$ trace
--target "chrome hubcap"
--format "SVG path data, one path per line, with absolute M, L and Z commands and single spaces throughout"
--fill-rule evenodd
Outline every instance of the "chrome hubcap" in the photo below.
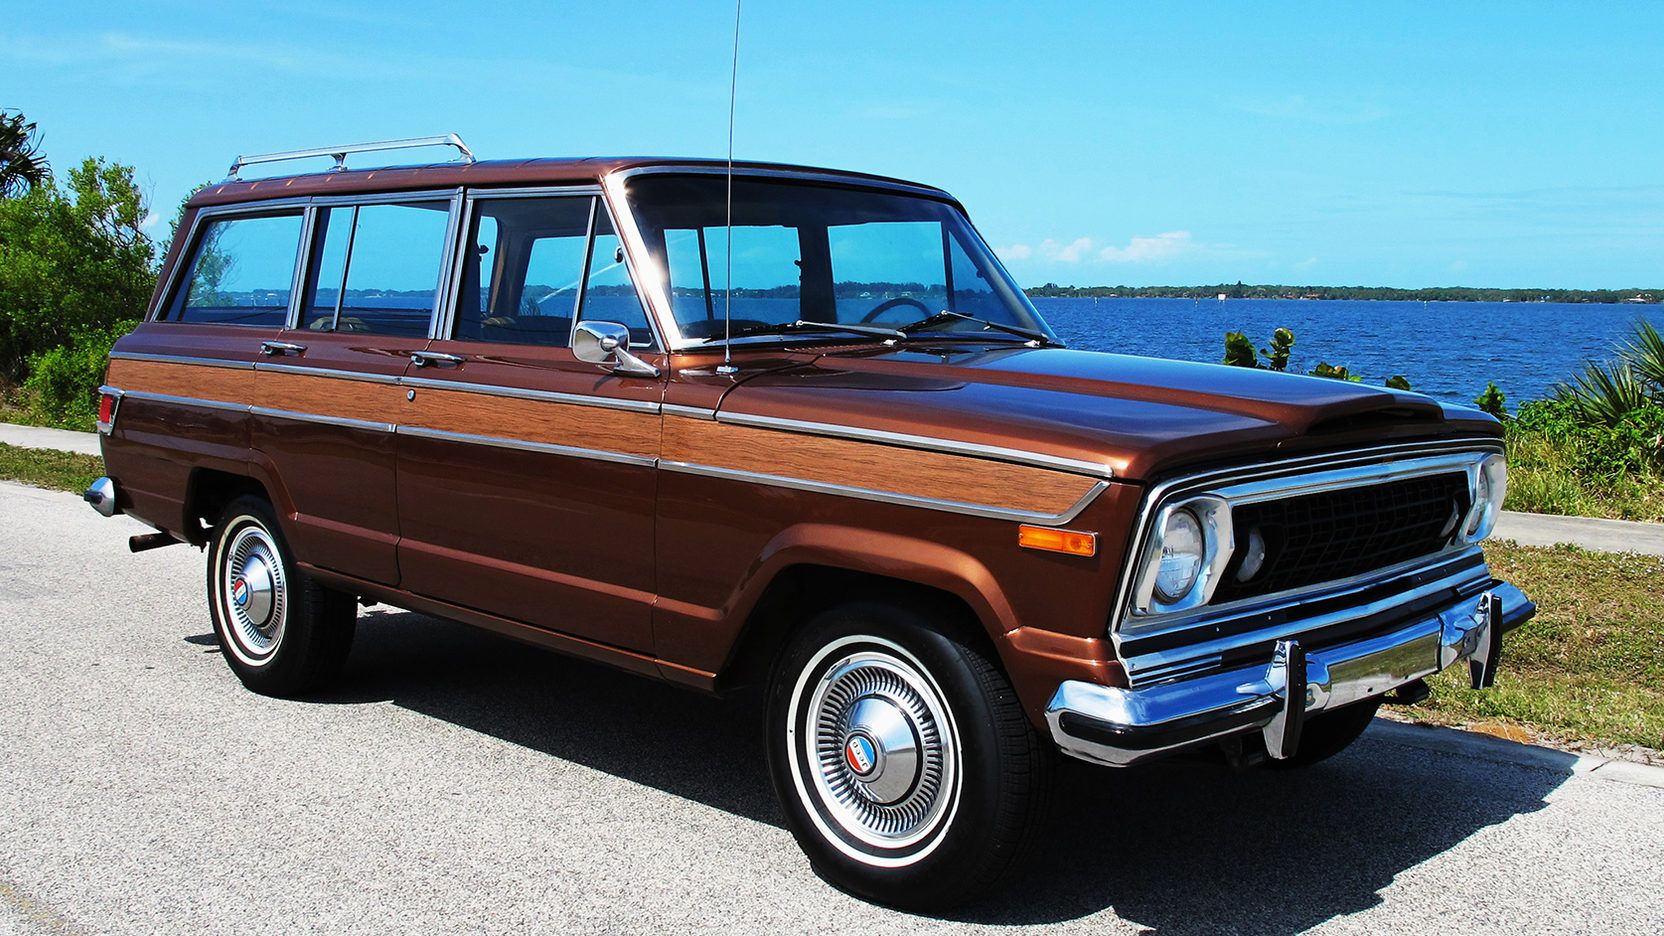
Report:
M 850 638 L 826 648 L 806 673 L 823 673 L 812 682 L 801 680 L 794 695 L 795 726 L 802 725 L 799 747 L 808 785 L 823 808 L 819 810 L 846 838 L 887 852 L 917 847 L 942 826 L 958 796 L 958 737 L 939 691 L 909 654 L 881 649 L 873 638 Z M 871 851 L 862 848 L 860 857 L 872 859 Z M 910 856 L 911 861 L 928 851 L 927 847 Z
M 275 542 L 262 527 L 251 525 L 240 529 L 225 548 L 221 587 L 222 603 L 235 651 L 248 662 L 257 663 L 270 656 L 281 639 L 286 619 L 287 593 L 282 564 Z

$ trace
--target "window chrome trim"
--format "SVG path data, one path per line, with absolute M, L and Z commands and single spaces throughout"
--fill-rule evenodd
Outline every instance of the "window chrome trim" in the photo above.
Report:
M 661 406 L 657 402 L 582 395 L 555 391 L 545 391 L 412 376 L 407 375 L 396 380 L 403 386 L 440 390 L 451 390 L 500 397 L 573 405 L 651 413 L 658 413 Z
M 658 458 L 626 453 L 463 433 L 400 424 L 393 429 L 396 434 L 441 441 L 475 444 L 507 449 L 582 458 L 615 463 L 650 467 L 658 463 Z
M 716 412 L 715 418 L 718 422 L 758 428 L 776 429 L 813 435 L 838 437 L 1029 465 L 1106 478 L 1114 477 L 1112 469 L 1104 463 L 1072 459 L 1024 450 L 905 433 L 724 411 Z
M 862 487 L 783 476 L 688 462 L 661 460 L 658 466 L 664 470 L 831 495 L 842 496 L 902 506 L 918 507 L 979 517 L 1050 526 L 1066 524 L 1080 514 L 1109 485 L 1109 481 L 1098 481 L 1074 504 L 1062 513 L 1055 514 L 1002 508 L 982 504 L 954 501 Z
M 1135 521 L 1134 533 L 1112 607 L 1109 633 L 1115 637 L 1130 616 L 1131 590 L 1147 551 L 1154 516 L 1169 500 L 1179 495 L 1232 488 L 1267 491 L 1258 498 L 1275 497 L 1277 480 L 1298 479 L 1314 473 L 1332 475 L 1341 480 L 1332 487 L 1341 488 L 1392 478 L 1391 474 L 1382 475 L 1379 470 L 1406 463 L 1389 460 L 1396 456 L 1419 455 L 1408 463 L 1419 464 L 1434 456 L 1449 455 L 1458 462 L 1464 459 L 1478 460 L 1503 448 L 1501 439 L 1482 437 L 1463 437 L 1444 441 L 1403 443 L 1308 456 L 1178 476 L 1154 485 L 1145 494 Z M 1316 593 L 1333 583 L 1319 583 L 1286 594 Z M 1330 488 L 1304 487 L 1297 483 L 1290 487 L 1305 495 Z M 1352 472 L 1367 478 L 1352 485 L 1343 481 Z M 1233 603 L 1233 608 L 1265 599 L 1259 597 Z M 1213 606 L 1204 606 L 1197 616 L 1206 616 Z M 1147 615 L 1145 620 L 1154 620 L 1161 615 Z
M 285 419 L 376 432 L 390 433 L 395 431 L 394 424 L 286 410 L 259 406 L 247 406 L 250 416 Z
M 228 359 L 195 357 L 184 355 L 178 355 L 121 351 L 112 351 L 108 357 L 113 360 L 129 360 L 162 363 L 183 364 L 232 369 L 253 369 L 257 364 L 253 361 L 240 361 Z

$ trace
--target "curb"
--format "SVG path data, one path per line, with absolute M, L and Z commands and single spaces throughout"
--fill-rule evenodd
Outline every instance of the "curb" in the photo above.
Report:
M 1576 754 L 1545 747 L 1517 742 L 1443 726 L 1407 723 L 1377 718 L 1366 736 L 1383 742 L 1430 751 L 1471 757 L 1532 768 L 1565 771 L 1607 781 L 1664 789 L 1664 767 L 1586 754 Z

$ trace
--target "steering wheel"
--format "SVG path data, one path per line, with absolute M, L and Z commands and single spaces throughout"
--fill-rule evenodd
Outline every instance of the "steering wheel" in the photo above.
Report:
M 876 306 L 860 319 L 860 323 L 865 324 L 873 322 L 883 313 L 901 305 L 909 305 L 913 306 L 926 315 L 931 315 L 930 309 L 923 303 L 911 297 L 902 296 L 889 299 Z

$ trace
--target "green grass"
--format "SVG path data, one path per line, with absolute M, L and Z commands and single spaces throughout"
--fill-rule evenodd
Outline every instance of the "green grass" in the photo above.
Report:
M 1593 476 L 1577 469 L 1577 453 L 1570 443 L 1537 433 L 1510 432 L 1508 441 L 1509 487 L 1505 505 L 1506 509 L 1552 514 L 1664 522 L 1664 474 L 1657 471 L 1632 472 L 1614 477 Z
M 21 448 L 0 443 L 0 480 L 18 481 L 38 487 L 67 491 L 79 494 L 105 473 L 102 458 L 80 454 L 48 450 Z
M 1467 667 L 1455 667 L 1430 681 L 1434 695 L 1422 705 L 1395 711 L 1412 719 L 1467 726 L 1509 735 L 1523 728 L 1525 736 L 1563 743 L 1606 745 L 1632 744 L 1664 750 L 1664 557 L 1589 552 L 1565 546 L 1548 549 L 1497 543 L 1485 548 L 1493 573 L 1521 587 L 1538 605 L 1538 617 L 1508 635 L 1495 688 L 1480 693 L 1467 688 Z

